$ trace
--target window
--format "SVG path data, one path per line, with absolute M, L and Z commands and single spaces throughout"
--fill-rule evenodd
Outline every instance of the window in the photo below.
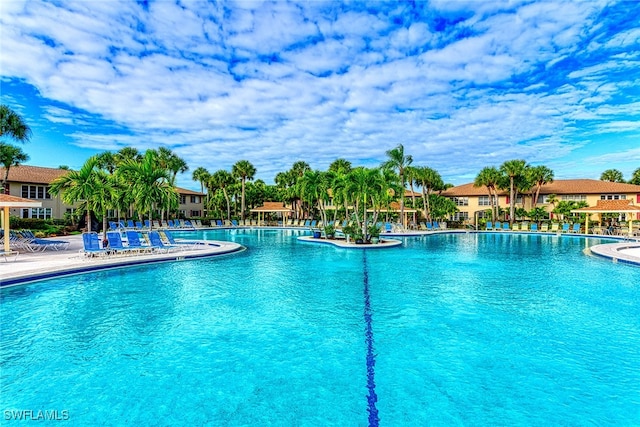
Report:
M 198 210 L 192 210 L 191 213 L 191 217 L 199 217 L 201 216 L 201 212 Z
M 491 206 L 490 200 L 489 196 L 479 196 L 478 201 L 478 205 L 481 206 Z M 495 200 L 495 197 L 492 198 Z
M 179 217 L 184 218 L 186 217 L 186 210 L 179 210 Z
M 469 202 L 469 198 L 467 197 L 452 197 L 451 199 L 456 205 L 457 206 L 468 206 Z
M 22 209 L 22 218 L 31 218 L 48 219 L 52 219 L 52 208 L 32 208 L 30 209 Z
M 180 204 L 186 204 L 186 195 L 180 195 Z
M 199 196 L 193 196 L 193 194 L 190 198 L 191 203 L 201 203 L 201 197 Z
M 549 195 L 539 195 L 537 201 L 538 204 L 547 204 L 549 203 L 548 198 L 549 200 Z
M 36 199 L 50 199 L 51 197 L 48 191 L 48 187 L 46 186 L 26 185 L 22 185 L 21 191 L 21 195 L 23 198 Z
M 469 213 L 467 212 L 457 212 L 451 216 L 451 220 L 456 221 L 465 221 L 469 219 Z
M 626 200 L 626 195 L 622 194 L 623 195 L 617 194 L 608 194 L 606 195 L 601 195 L 600 198 L 602 200 Z
M 562 195 L 561 198 L 561 200 L 566 201 L 586 201 L 586 195 Z

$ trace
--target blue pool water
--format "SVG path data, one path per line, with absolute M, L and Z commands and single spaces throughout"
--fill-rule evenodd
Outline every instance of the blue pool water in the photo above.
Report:
M 491 234 L 436 235 L 405 239 L 402 247 L 384 250 L 354 251 L 296 241 L 299 231 L 232 231 L 204 231 L 192 237 L 235 241 L 248 247 L 247 251 L 225 257 L 125 269 L 54 279 L 1 291 L 0 398 L 1 424 L 9 424 L 7 410 L 66 411 L 73 425 L 336 425 L 340 426 L 469 425 L 640 425 L 640 269 L 585 256 L 582 250 L 601 241 L 567 236 Z

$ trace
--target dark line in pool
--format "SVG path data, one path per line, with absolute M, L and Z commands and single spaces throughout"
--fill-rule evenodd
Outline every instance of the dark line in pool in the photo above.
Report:
M 375 389 L 375 356 L 373 350 L 372 312 L 371 314 L 367 261 L 366 251 L 363 251 L 364 292 L 364 309 L 365 331 L 365 338 L 367 350 L 366 360 L 367 372 L 367 386 L 368 392 L 367 401 L 369 417 L 369 427 L 378 427 L 379 421 L 378 411 L 376 407 L 377 397 Z

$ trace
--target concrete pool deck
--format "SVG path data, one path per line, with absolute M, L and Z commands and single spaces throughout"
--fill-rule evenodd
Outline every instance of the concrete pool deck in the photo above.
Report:
M 86 257 L 83 252 L 83 244 L 81 235 L 57 237 L 54 240 L 63 240 L 71 243 L 67 249 L 58 251 L 50 250 L 35 252 L 19 250 L 19 256 L 8 256 L 4 259 L 0 259 L 0 288 L 6 287 L 49 278 L 134 265 L 151 264 L 161 262 L 179 261 L 217 256 L 241 251 L 245 248 L 237 243 L 221 241 L 199 241 L 204 244 L 196 245 L 185 245 L 184 249 L 167 253 L 138 254 L 127 256 L 122 255 L 114 256 Z

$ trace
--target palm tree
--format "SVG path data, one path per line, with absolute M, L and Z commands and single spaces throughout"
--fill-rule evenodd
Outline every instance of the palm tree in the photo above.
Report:
M 422 188 L 422 195 L 425 218 L 428 222 L 432 220 L 429 195 L 433 193 L 432 192 L 440 189 L 444 187 L 444 183 L 439 173 L 435 170 L 429 167 L 417 167 L 415 173 L 415 179 Z
M 114 158 L 116 165 L 118 165 L 128 160 L 132 160 L 141 161 L 143 156 L 136 148 L 130 147 L 124 147 L 114 154 Z
M 395 148 L 387 151 L 386 155 L 390 159 L 383 163 L 382 167 L 390 169 L 397 170 L 402 188 L 400 196 L 400 214 L 403 227 L 406 228 L 406 220 L 404 216 L 404 202 L 405 176 L 405 170 L 413 161 L 412 155 L 404 155 L 404 148 L 402 144 L 400 144 Z
M 485 167 L 479 172 L 474 181 L 474 187 L 480 187 L 485 186 L 488 192 L 492 214 L 492 220 L 495 221 L 498 215 L 498 202 L 497 187 L 499 183 L 501 174 L 499 170 L 495 167 L 491 166 L 492 167 Z
M 18 142 L 25 143 L 29 141 L 32 133 L 31 129 L 26 123 L 22 117 L 6 105 L 0 105 L 0 137 L 6 136 Z
M 536 207 L 541 187 L 546 184 L 553 182 L 554 178 L 554 172 L 549 168 L 545 166 L 536 166 L 528 168 L 529 179 L 535 186 L 535 191 L 532 197 L 532 208 Z
M 9 194 L 6 190 L 8 181 L 9 171 L 12 166 L 17 166 L 29 160 L 29 156 L 18 147 L 0 142 L 0 163 L 5 167 L 5 175 L 3 178 L 2 185 L 0 189 L 0 194 Z
M 333 172 L 337 174 L 341 174 L 345 175 L 349 173 L 352 168 L 352 163 L 347 160 L 342 158 L 338 158 L 331 163 L 327 171 Z
M 247 160 L 240 160 L 233 165 L 232 170 L 232 175 L 236 178 L 241 180 L 242 187 L 241 204 L 241 218 L 244 222 L 245 214 L 245 184 L 246 180 L 253 180 L 254 176 L 256 172 L 256 168 Z
M 333 172 L 310 171 L 306 171 L 300 179 L 300 189 L 302 197 L 309 202 L 312 206 L 316 204 L 320 212 L 322 223 L 327 224 L 326 212 L 325 207 L 329 200 L 329 190 L 335 176 Z
M 376 201 L 379 201 L 387 191 L 380 169 L 370 169 L 359 167 L 352 170 L 347 177 L 347 181 L 346 192 L 350 195 L 350 199 L 354 206 L 357 225 L 361 230 L 363 237 L 366 239 L 368 222 L 367 219 L 367 208 L 376 206 Z M 374 211 L 374 223 L 377 219 L 377 213 Z M 362 212 L 362 220 L 360 220 L 360 212 Z
M 638 168 L 633 171 L 631 180 L 629 182 L 630 184 L 639 185 L 640 185 L 640 168 Z
M 157 149 L 158 155 L 157 161 L 159 166 L 168 170 L 171 175 L 170 180 L 172 184 L 175 184 L 175 180 L 178 173 L 183 173 L 189 170 L 186 161 L 179 157 L 169 149 L 164 147 L 161 147 Z
M 214 188 L 222 190 L 226 202 L 227 210 L 227 219 L 231 221 L 231 210 L 230 199 L 228 194 L 227 189 L 230 186 L 235 182 L 233 176 L 228 171 L 222 170 L 218 170 L 209 177 L 208 184 L 209 188 Z
M 154 207 L 159 207 L 162 209 L 170 209 L 178 204 L 179 196 L 171 182 L 171 176 L 168 170 L 159 166 L 157 151 L 151 150 L 147 150 L 141 162 L 131 159 L 127 160 L 122 163 L 117 170 L 131 186 L 130 191 L 134 198 L 134 202 L 137 208 L 140 212 L 146 212 L 150 221 L 152 220 L 152 211 Z
M 409 166 L 405 169 L 405 174 L 410 187 L 412 202 L 412 207 L 415 208 L 416 206 L 416 201 L 414 189 L 414 182 L 417 182 L 417 176 L 418 172 L 417 167 Z
M 87 231 L 91 232 L 91 211 L 99 212 L 103 212 L 109 190 L 107 183 L 107 175 L 97 167 L 98 161 L 97 156 L 91 156 L 85 163 L 79 171 L 72 171 L 56 179 L 50 184 L 49 193 L 54 196 L 61 195 L 62 200 L 66 203 L 73 204 L 79 201 L 83 203 L 86 214 Z
M 624 181 L 622 172 L 616 169 L 606 169 L 601 175 L 600 180 L 605 181 L 620 183 L 624 183 L 626 181 Z
M 527 165 L 525 160 L 521 160 L 512 160 L 506 161 L 501 165 L 500 170 L 509 178 L 510 200 L 510 216 L 509 220 L 510 224 L 513 224 L 515 213 L 515 199 L 516 179 L 520 178 L 524 176 L 526 171 Z
M 210 176 L 209 172 L 203 167 L 198 167 L 193 171 L 192 178 L 195 181 L 199 182 L 201 186 L 201 193 L 203 193 Z M 205 210 L 205 217 L 206 215 L 206 210 L 208 198 L 208 193 L 207 191 L 206 199 L 204 204 Z

